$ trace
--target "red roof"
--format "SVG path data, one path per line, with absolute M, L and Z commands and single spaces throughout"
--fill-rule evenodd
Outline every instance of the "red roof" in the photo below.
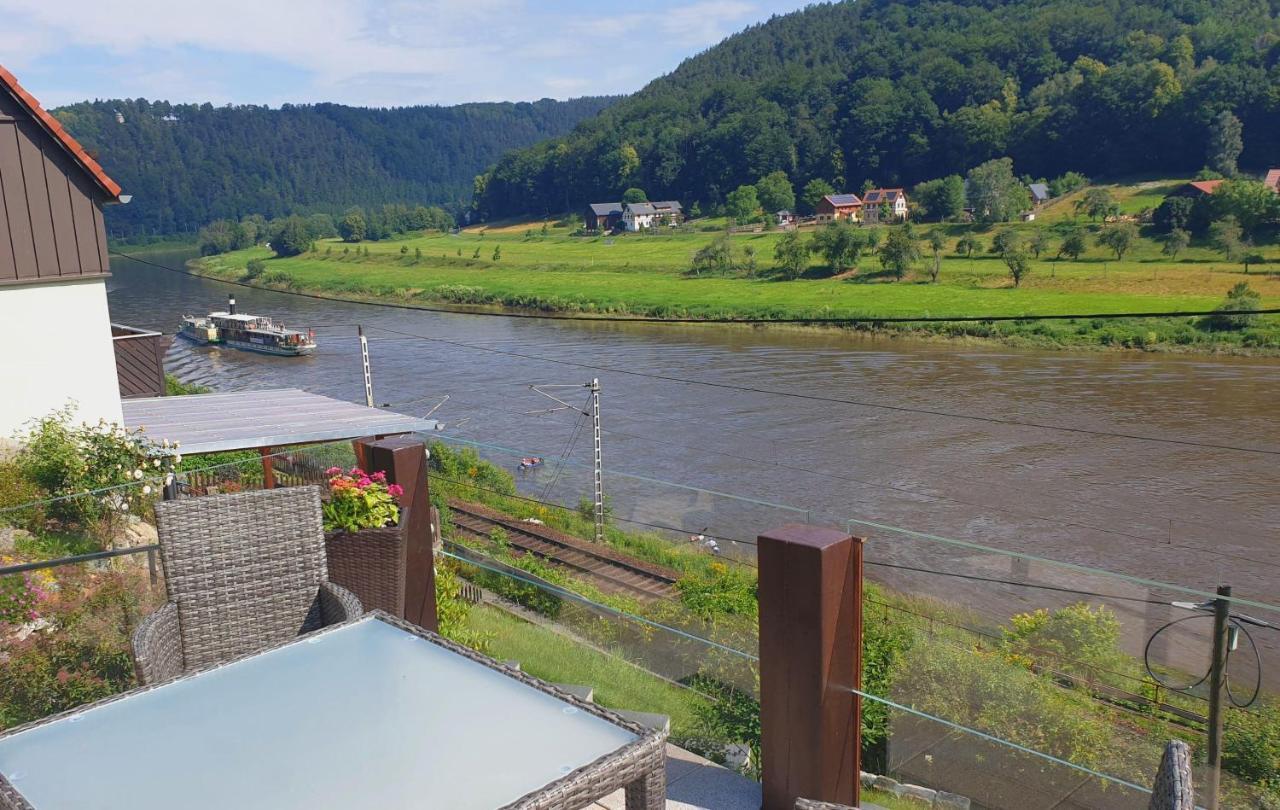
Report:
M 1220 179 L 1214 179 L 1216 180 L 1194 181 L 1189 183 L 1189 186 L 1206 194 L 1213 194 L 1216 190 L 1224 181 Z
M 38 101 L 19 84 L 15 76 L 0 64 L 0 84 L 11 92 L 14 96 L 49 133 L 54 139 L 60 143 L 73 158 L 111 198 L 118 199 L 122 188 L 107 175 L 101 167 L 62 126 L 54 117 L 42 108 Z
M 1280 168 L 1273 168 L 1268 171 L 1263 181 L 1265 185 L 1273 191 L 1280 193 Z

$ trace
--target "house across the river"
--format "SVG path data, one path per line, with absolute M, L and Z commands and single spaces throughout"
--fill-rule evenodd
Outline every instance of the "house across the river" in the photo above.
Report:
M 816 207 L 816 221 L 820 223 L 833 222 L 839 220 L 854 222 L 860 221 L 863 202 L 856 194 L 834 194 L 824 196 L 818 203 Z
M 873 189 L 866 192 L 863 196 L 863 204 L 862 211 L 863 221 L 867 223 L 877 223 L 883 221 L 901 221 L 906 219 L 908 215 L 908 208 L 906 195 L 902 188 L 893 188 L 889 189 Z
M 683 221 L 683 213 L 681 204 L 676 201 L 659 201 L 655 202 L 625 203 L 623 207 L 622 220 L 623 228 L 628 231 L 636 232 L 664 224 L 671 225 L 676 225 Z
M 606 232 L 614 230 L 621 222 L 623 211 L 623 203 L 619 202 L 589 204 L 584 214 L 584 228 L 590 232 Z

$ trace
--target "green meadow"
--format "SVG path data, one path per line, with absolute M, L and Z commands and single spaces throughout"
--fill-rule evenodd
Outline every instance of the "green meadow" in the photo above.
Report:
M 901 281 L 884 272 L 876 255 L 862 255 L 857 269 L 833 276 L 816 254 L 802 279 L 785 280 L 773 270 L 778 231 L 733 234 L 729 238 L 739 263 L 752 254 L 756 271 L 717 276 L 692 275 L 692 255 L 723 233 L 722 223 L 701 224 L 702 230 L 609 236 L 577 236 L 551 223 L 527 222 L 473 227 L 456 234 L 429 232 L 386 241 L 351 244 L 323 239 L 302 255 L 279 259 L 261 247 L 200 259 L 193 267 L 209 275 L 353 300 L 385 300 L 407 305 L 498 308 L 549 313 L 580 313 L 617 317 L 749 319 L 1010 316 L 1210 310 L 1221 303 L 1229 289 L 1243 280 L 1262 296 L 1262 306 L 1280 305 L 1280 249 L 1272 244 L 1259 250 L 1267 262 L 1246 272 L 1206 245 L 1194 243 L 1172 261 L 1153 238 L 1141 237 L 1121 261 L 1093 241 L 1103 225 L 1072 215 L 1070 196 L 1045 207 L 1036 222 L 994 226 L 916 224 L 920 236 L 940 228 L 946 241 L 938 283 L 929 281 L 929 249 Z M 1107 346 L 1153 350 L 1280 352 L 1280 318 L 1260 315 L 1246 328 L 1213 331 L 1195 318 L 895 325 L 894 330 L 1045 346 Z M 954 252 L 960 236 L 975 235 L 986 249 L 998 231 L 1011 228 L 1025 231 L 1048 230 L 1050 245 L 1016 288 L 1002 259 L 985 251 L 966 257 Z M 1168 184 L 1141 184 L 1116 195 L 1122 207 L 1140 209 L 1159 202 Z M 1089 250 L 1075 261 L 1053 256 L 1066 230 L 1075 227 L 1089 229 Z M 265 268 L 252 278 L 245 266 L 256 257 Z

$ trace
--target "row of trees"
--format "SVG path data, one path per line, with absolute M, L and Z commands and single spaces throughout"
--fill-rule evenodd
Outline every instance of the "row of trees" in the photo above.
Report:
M 358 207 L 351 208 L 337 223 L 328 213 L 315 213 L 307 216 L 293 215 L 269 220 L 260 214 L 248 215 L 239 220 L 223 219 L 216 220 L 201 228 L 197 240 L 201 255 L 215 255 L 268 242 L 278 255 L 295 255 L 306 250 L 315 240 L 340 236 L 347 242 L 376 241 L 409 232 L 433 229 L 448 230 L 455 226 L 454 217 L 438 206 L 387 204 L 368 211 Z
M 1167 232 L 1177 229 L 1187 230 L 1200 235 L 1206 234 L 1212 224 L 1230 217 L 1243 229 L 1245 237 L 1254 238 L 1260 236 L 1263 227 L 1280 220 L 1280 196 L 1260 182 L 1248 179 L 1226 179 L 1210 194 L 1194 198 L 1182 196 L 1169 196 L 1153 211 L 1153 223 L 1160 231 Z

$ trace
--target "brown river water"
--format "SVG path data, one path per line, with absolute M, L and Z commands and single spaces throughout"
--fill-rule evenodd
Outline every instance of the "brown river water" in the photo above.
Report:
M 856 336 L 833 332 L 531 320 L 408 311 L 235 288 L 114 258 L 109 298 L 113 320 L 172 333 L 182 314 L 221 308 L 233 288 L 242 310 L 316 328 L 320 349 L 309 358 L 276 358 L 176 341 L 165 362 L 172 374 L 222 390 L 291 386 L 355 401 L 364 400 L 355 324 L 369 333 L 376 400 L 421 416 L 446 395 L 451 398 L 432 415 L 447 424 L 443 435 L 490 445 L 487 456 L 513 471 L 522 455 L 544 456 L 544 466 L 519 477 L 525 494 L 572 505 L 591 490 L 591 432 L 587 424 L 556 474 L 577 422 L 574 412 L 535 413 L 556 405 L 528 389 L 531 384 L 585 384 L 594 375 L 601 380 L 606 480 L 617 518 L 723 537 L 722 550 L 749 561 L 751 537 L 779 523 L 864 521 L 853 532 L 868 536 L 867 560 L 928 571 L 870 565 L 869 577 L 952 603 L 947 615 L 967 623 L 964 610 L 995 620 L 1035 607 L 1057 607 L 1082 598 L 1107 602 L 1122 619 L 1126 646 L 1138 653 L 1149 632 L 1186 611 L 1146 603 L 1197 599 L 1169 590 L 907 534 L 899 529 L 1205 590 L 1229 583 L 1237 596 L 1280 606 L 1280 466 L 1280 360 L 1134 353 L 1052 352 Z M 1206 654 L 1202 634 L 1185 626 L 1154 649 L 1171 663 L 1196 670 Z M 1280 631 L 1256 632 L 1268 661 L 1267 682 L 1280 688 Z M 641 373 L 760 389 L 759 393 L 655 379 Z M 1099 434 L 1110 433 L 1269 451 L 1253 452 Z M 1240 609 L 1280 625 L 1280 613 L 1249 605 Z M 148 259 L 180 267 L 185 254 L 151 254 Z M 553 392 L 580 405 L 586 391 L 563 387 Z M 1080 429 L 1074 432 L 1003 423 L 1009 420 Z M 780 396 L 773 391 L 845 400 L 853 404 Z M 420 341 L 387 330 L 437 338 Z

